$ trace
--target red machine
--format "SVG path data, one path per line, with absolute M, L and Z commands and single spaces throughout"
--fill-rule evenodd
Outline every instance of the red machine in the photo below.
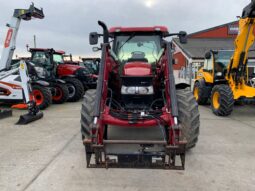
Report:
M 181 43 L 186 43 L 186 33 L 184 32 L 170 34 L 165 26 L 129 28 L 118 27 L 112 28 L 108 31 L 107 27 L 103 22 L 99 21 L 99 25 L 103 28 L 103 34 L 99 34 L 95 32 L 90 33 L 90 44 L 97 44 L 99 36 L 103 36 L 103 42 L 98 49 L 102 50 L 102 55 L 99 69 L 97 90 L 88 90 L 85 94 L 81 112 L 81 128 L 83 143 L 85 147 L 87 167 L 135 167 L 175 169 L 184 169 L 185 161 L 185 151 L 195 146 L 198 140 L 199 128 L 199 117 L 198 106 L 193 95 L 187 88 L 189 84 L 175 84 L 173 72 L 173 60 L 172 56 L 173 48 L 172 43 L 165 40 L 166 37 L 178 35 Z M 108 130 L 114 126 L 118 128 L 137 129 L 146 129 L 154 127 L 161 135 L 161 139 L 149 139 L 144 136 L 143 139 L 135 139 L 131 136 L 126 135 L 126 137 L 121 139 L 112 138 Z M 113 145 L 123 145 L 119 151 L 114 151 L 109 148 Z M 180 158 L 180 164 L 175 163 L 178 155 Z M 131 148 L 124 150 L 125 145 Z M 112 38 L 111 43 L 109 43 L 109 38 Z M 93 154 L 96 158 L 91 159 Z M 137 148 L 133 148 L 134 144 Z

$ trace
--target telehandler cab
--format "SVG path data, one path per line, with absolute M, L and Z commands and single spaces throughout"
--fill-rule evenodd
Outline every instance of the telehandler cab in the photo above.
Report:
M 99 69 L 97 88 L 88 90 L 85 94 L 81 112 L 81 130 L 83 143 L 85 148 L 87 167 L 126 167 L 149 168 L 184 169 L 185 163 L 185 151 L 195 146 L 197 142 L 199 133 L 199 115 L 198 106 L 193 95 L 187 88 L 188 84 L 175 84 L 173 70 L 173 60 L 172 56 L 173 48 L 172 43 L 165 40 L 166 37 L 177 35 L 182 43 L 186 43 L 186 33 L 184 32 L 170 34 L 166 27 L 159 26 L 151 27 L 116 27 L 109 30 L 103 22 L 99 21 L 98 23 L 103 29 L 103 34 L 99 34 L 95 32 L 90 33 L 90 45 L 97 45 L 99 36 L 103 36 L 103 42 L 99 48 L 92 48 L 102 50 L 101 62 Z M 144 135 L 143 139 L 135 139 L 126 135 L 125 139 L 112 139 L 109 129 L 116 125 L 117 128 L 138 129 L 143 129 L 144 133 L 149 128 L 155 127 L 161 135 L 161 139 L 150 139 Z M 114 151 L 109 148 L 113 145 L 125 145 L 130 147 L 129 151 Z M 180 157 L 179 163 L 176 162 L 177 157 Z M 135 144 L 138 148 L 131 149 Z

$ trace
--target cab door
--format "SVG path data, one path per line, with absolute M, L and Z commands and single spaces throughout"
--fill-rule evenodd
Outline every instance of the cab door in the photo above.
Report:
M 214 56 L 212 52 L 210 51 L 211 52 L 207 52 L 205 55 L 204 65 L 203 70 L 203 76 L 205 80 L 206 83 L 213 83 L 214 81 Z

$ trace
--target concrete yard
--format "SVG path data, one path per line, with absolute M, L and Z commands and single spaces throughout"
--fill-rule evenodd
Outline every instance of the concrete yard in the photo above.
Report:
M 43 119 L 25 126 L 15 126 L 14 123 L 18 120 L 18 116 L 26 111 L 14 111 L 14 116 L 0 121 L 0 190 L 3 191 L 56 191 L 54 190 L 63 191 L 93 191 L 97 190 L 104 191 L 118 191 L 123 190 L 127 191 L 178 190 L 197 191 L 236 190 L 255 191 L 255 107 L 251 106 L 236 106 L 233 113 L 230 117 L 224 118 L 217 117 L 212 114 L 209 106 L 205 107 L 200 107 L 201 121 L 200 135 L 197 147 L 188 153 L 186 159 L 186 171 L 136 169 L 87 169 L 85 165 L 84 149 L 81 142 L 80 127 L 80 110 L 81 102 L 77 103 L 67 103 L 63 105 L 55 105 L 44 111 L 45 117 Z

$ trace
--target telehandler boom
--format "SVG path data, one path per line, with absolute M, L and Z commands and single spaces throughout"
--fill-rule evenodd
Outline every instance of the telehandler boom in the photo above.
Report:
M 43 10 L 35 7 L 32 3 L 28 9 L 15 9 L 12 17 L 10 23 L 7 24 L 8 30 L 4 44 L 3 50 L 0 61 L 0 101 L 12 101 L 17 100 L 22 101 L 26 104 L 28 109 L 28 113 L 21 116 L 17 124 L 26 124 L 39 119 L 43 117 L 43 113 L 39 111 L 39 109 L 36 105 L 34 96 L 32 94 L 31 80 L 28 74 L 27 64 L 21 60 L 19 66 L 20 67 L 12 68 L 11 66 L 11 62 L 16 45 L 16 39 L 18 32 L 21 20 L 29 21 L 33 18 L 37 18 L 41 19 L 44 18 Z M 11 116 L 12 110 L 0 109 L 0 118 Z

